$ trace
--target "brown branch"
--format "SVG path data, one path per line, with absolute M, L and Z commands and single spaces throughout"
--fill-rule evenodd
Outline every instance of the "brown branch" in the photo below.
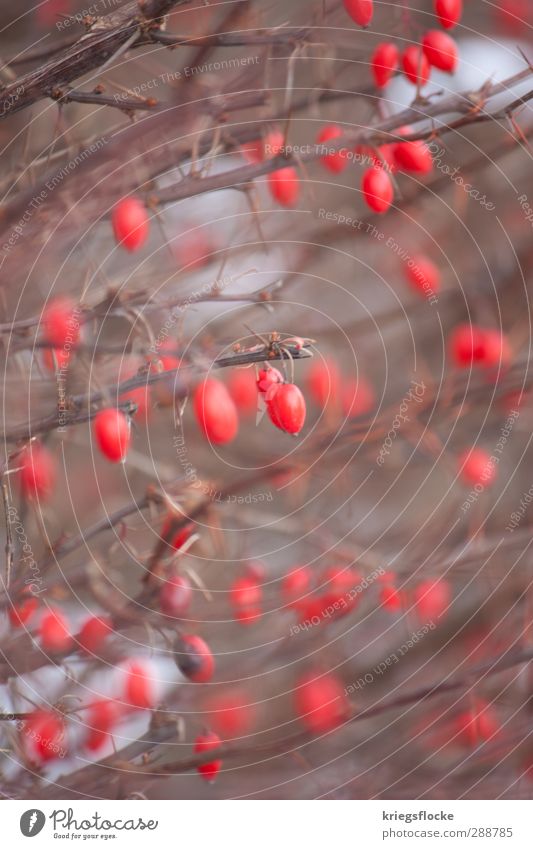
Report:
M 131 41 L 131 47 L 137 47 L 150 42 L 150 29 L 159 27 L 160 19 L 175 6 L 187 4 L 191 0 L 139 0 L 139 3 L 130 3 L 122 9 L 98 19 L 89 33 L 85 34 L 61 54 L 51 59 L 43 65 L 14 80 L 0 92 L 3 107 L 0 111 L 0 117 L 5 118 L 32 105 L 42 99 L 53 96 L 56 90 L 60 90 L 73 81 L 97 69 L 109 61 L 115 53 Z
M 166 46 L 176 47 L 181 46 L 226 47 L 237 47 L 259 45 L 287 45 L 292 46 L 306 39 L 310 32 L 310 28 L 286 27 L 266 29 L 259 29 L 254 31 L 230 32 L 219 33 L 202 36 L 182 36 L 160 31 L 151 32 L 151 39 Z

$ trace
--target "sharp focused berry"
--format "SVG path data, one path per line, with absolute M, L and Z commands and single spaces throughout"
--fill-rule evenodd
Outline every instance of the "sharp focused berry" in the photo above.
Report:
M 282 384 L 277 389 L 274 395 L 267 403 L 267 408 L 271 421 L 280 429 L 288 433 L 295 435 L 299 434 L 305 422 L 306 414 L 306 405 L 304 397 L 298 387 L 293 384 Z
M 266 395 L 272 387 L 284 382 L 283 376 L 279 370 L 271 366 L 267 366 L 259 371 L 257 379 L 257 386 L 258 390 L 261 394 Z
M 128 451 L 131 439 L 131 433 L 129 420 L 121 410 L 114 408 L 108 408 L 99 412 L 94 419 L 94 434 L 101 453 L 112 462 L 120 462 L 124 460 Z
M 438 69 L 448 73 L 454 73 L 457 68 L 459 57 L 457 45 L 453 38 L 439 30 L 431 30 L 424 35 L 422 42 L 424 53 L 430 65 Z
M 428 146 L 422 140 L 413 140 L 415 141 L 400 142 L 394 145 L 393 150 L 393 155 L 395 163 L 398 169 L 408 172 L 426 174 L 431 172 L 433 168 L 433 159 Z
M 233 440 L 237 435 L 239 424 L 237 409 L 234 402 L 225 385 L 220 381 L 214 378 L 206 378 L 196 389 L 194 395 L 194 410 L 197 422 L 206 438 L 211 442 L 218 445 L 225 444 Z

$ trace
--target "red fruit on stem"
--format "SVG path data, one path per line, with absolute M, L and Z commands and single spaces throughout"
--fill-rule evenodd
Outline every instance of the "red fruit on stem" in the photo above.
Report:
M 214 732 L 209 732 L 203 735 L 199 735 L 196 739 L 194 745 L 194 752 L 200 754 L 218 749 L 221 745 L 221 740 Z M 206 782 L 212 783 L 215 779 L 222 766 L 222 760 L 216 760 L 202 764 L 197 767 L 197 771 Z
M 461 20 L 463 9 L 463 0 L 435 0 L 435 12 L 440 22 L 441 26 L 445 29 L 452 29 Z
M 239 411 L 244 415 L 253 415 L 257 411 L 258 393 L 254 371 L 249 368 L 237 368 L 232 370 L 228 380 L 228 390 Z
M 112 462 L 120 462 L 124 460 L 127 454 L 131 440 L 130 423 L 127 417 L 121 410 L 114 408 L 108 408 L 98 412 L 94 420 L 94 434 L 101 453 Z
M 159 598 L 159 603 L 161 611 L 166 615 L 172 617 L 181 618 L 187 611 L 190 605 L 192 598 L 192 588 L 190 582 L 185 576 L 177 575 L 166 581 L 161 588 Z
M 59 297 L 50 302 L 44 311 L 43 320 L 43 340 L 50 345 L 62 351 L 75 348 L 79 341 L 80 333 L 79 321 L 76 316 L 76 304 L 68 297 Z
M 321 157 L 322 164 L 329 170 L 334 173 L 340 173 L 345 170 L 349 163 L 347 156 L 347 150 L 344 148 L 337 151 L 333 151 Z M 317 145 L 324 145 L 327 149 L 327 143 L 342 136 L 343 132 L 342 128 L 336 125 L 331 124 L 324 127 L 319 133 L 317 137 Z
M 112 627 L 111 620 L 107 617 L 93 616 L 86 620 L 81 629 L 78 636 L 78 641 L 81 649 L 91 656 L 100 650 L 110 634 L 112 633 Z
M 412 263 L 407 263 L 405 267 L 406 279 L 415 290 L 424 295 L 433 294 L 437 294 L 440 289 L 441 278 L 440 271 L 436 265 L 428 258 L 422 255 L 419 255 L 412 258 Z
M 428 60 L 420 46 L 410 45 L 404 52 L 402 58 L 402 67 L 406 78 L 415 86 L 422 87 L 429 81 L 431 70 Z
M 389 176 L 383 168 L 379 167 L 373 167 L 365 171 L 362 182 L 362 190 L 366 204 L 375 212 L 379 214 L 386 213 L 391 207 L 394 197 L 394 191 L 392 182 Z
M 56 483 L 56 467 L 52 456 L 46 448 L 38 442 L 32 442 L 25 447 L 21 453 L 19 459 L 20 464 L 19 479 L 21 491 L 25 498 L 33 498 L 45 501 L 51 497 Z
M 309 392 L 314 401 L 321 409 L 325 409 L 328 405 L 334 406 L 338 403 L 340 395 L 341 379 L 340 372 L 336 363 L 333 359 L 320 360 L 316 357 L 311 365 L 307 377 Z
M 283 376 L 279 370 L 273 367 L 267 365 L 265 368 L 260 370 L 257 379 L 257 389 L 261 394 L 266 395 L 272 387 L 284 382 Z
M 28 623 L 38 609 L 39 603 L 38 599 L 34 596 L 25 594 L 25 596 L 18 604 L 11 606 L 8 610 L 9 621 L 13 627 L 23 627 Z
M 321 577 L 320 584 L 323 591 L 324 608 L 326 616 L 340 616 L 349 613 L 357 604 L 360 598 L 361 576 L 349 568 L 337 566 L 329 566 Z
M 348 418 L 356 418 L 360 416 L 368 414 L 375 406 L 376 400 L 374 389 L 368 381 L 362 377 L 355 379 L 346 379 L 343 383 L 342 396 L 343 414 Z
M 53 653 L 63 653 L 69 650 L 73 644 L 73 639 L 69 625 L 65 616 L 57 609 L 50 609 L 42 618 L 39 628 L 39 632 L 43 651 Z
M 448 346 L 450 355 L 456 366 L 463 368 L 482 362 L 484 357 L 484 332 L 480 327 L 470 324 L 460 324 L 450 334 Z
M 306 728 L 316 734 L 330 731 L 339 725 L 346 718 L 348 711 L 348 703 L 341 683 L 332 673 L 316 674 L 311 673 L 298 680 L 294 696 L 295 711 Z
M 236 437 L 239 426 L 238 413 L 234 402 L 225 385 L 216 378 L 206 378 L 196 389 L 194 395 L 194 410 L 197 422 L 206 438 L 211 442 L 218 445 L 226 444 Z
M 293 384 L 282 384 L 277 389 L 274 395 L 267 403 L 267 408 L 271 421 L 280 429 L 287 433 L 295 435 L 299 434 L 305 422 L 306 414 L 306 405 L 305 400 L 299 388 Z
M 155 679 L 151 668 L 146 663 L 137 661 L 130 661 L 125 665 L 124 670 L 125 675 L 123 689 L 123 697 L 127 706 L 140 709 L 153 709 L 156 703 L 155 686 Z
M 289 207 L 295 205 L 299 196 L 299 176 L 297 170 L 290 166 L 273 172 L 268 174 L 268 184 L 270 192 L 274 200 L 284 207 Z
M 397 46 L 390 42 L 383 42 L 378 44 L 373 54 L 371 61 L 372 71 L 375 83 L 378 88 L 383 88 L 387 86 L 394 75 L 399 66 L 400 56 L 400 52 Z
M 496 329 L 484 329 L 482 332 L 482 342 L 483 354 L 481 360 L 481 366 L 488 368 L 505 368 L 510 364 L 511 358 L 511 349 L 507 337 L 500 331 Z
M 438 69 L 448 73 L 454 73 L 457 68 L 459 57 L 457 45 L 453 38 L 439 30 L 431 30 L 424 35 L 422 43 L 424 53 L 430 65 Z
M 147 240 L 149 232 L 149 220 L 147 211 L 143 202 L 136 198 L 126 198 L 118 203 L 114 208 L 112 214 L 112 223 L 115 239 L 120 244 L 128 251 L 133 252 L 141 248 Z
M 431 172 L 433 168 L 433 161 L 431 152 L 426 144 L 420 140 L 395 143 L 393 150 L 393 155 L 397 168 L 409 172 L 426 174 Z
M 87 749 L 94 752 L 99 750 L 108 740 L 110 733 L 117 724 L 121 715 L 120 709 L 116 702 L 106 699 L 95 702 L 88 708 L 85 723 L 87 731 L 87 736 L 85 741 L 85 745 Z
M 178 637 L 174 645 L 174 659 L 177 666 L 181 673 L 189 680 L 195 683 L 206 683 L 212 679 L 215 669 L 215 663 L 213 655 L 207 643 L 201 637 L 194 635 L 184 635 Z
M 496 466 L 490 455 L 482 449 L 478 448 L 474 448 L 463 453 L 459 458 L 459 468 L 460 474 L 464 482 L 470 485 L 483 484 L 489 487 L 495 480 L 497 471 Z
M 30 758 L 39 762 L 47 762 L 64 755 L 65 751 L 64 737 L 65 733 L 65 727 L 62 718 L 54 711 L 37 709 L 25 720 L 22 732 L 25 736 L 25 747 Z
M 440 618 L 446 611 L 450 604 L 452 597 L 451 587 L 447 580 L 442 579 L 427 579 L 420 583 L 414 592 L 415 609 L 421 621 L 426 622 L 433 621 Z
M 373 16 L 373 0 L 344 0 L 344 6 L 346 11 L 353 21 L 362 27 L 367 27 L 371 23 Z

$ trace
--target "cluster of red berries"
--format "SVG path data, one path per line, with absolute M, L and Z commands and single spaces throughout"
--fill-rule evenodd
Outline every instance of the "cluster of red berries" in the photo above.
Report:
M 455 27 L 461 19 L 463 10 L 463 0 L 434 0 L 434 11 L 441 25 L 445 29 L 451 29 Z M 344 0 L 344 6 L 346 11 L 353 21 L 362 27 L 368 27 L 372 21 L 374 12 L 374 4 L 373 0 Z

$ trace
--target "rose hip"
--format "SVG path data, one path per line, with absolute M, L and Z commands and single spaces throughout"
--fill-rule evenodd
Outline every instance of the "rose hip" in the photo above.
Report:
M 129 251 L 134 252 L 140 249 L 147 240 L 149 232 L 149 220 L 145 205 L 138 198 L 126 198 L 118 203 L 112 211 L 112 225 L 116 241 Z
M 121 410 L 114 408 L 108 408 L 97 413 L 93 426 L 95 438 L 102 454 L 109 460 L 116 463 L 124 460 L 128 451 L 131 439 L 130 421 Z
M 206 378 L 195 390 L 193 403 L 196 419 L 205 437 L 214 444 L 221 445 L 232 441 L 238 433 L 239 423 L 237 409 L 226 386 L 220 381 L 214 378 Z

